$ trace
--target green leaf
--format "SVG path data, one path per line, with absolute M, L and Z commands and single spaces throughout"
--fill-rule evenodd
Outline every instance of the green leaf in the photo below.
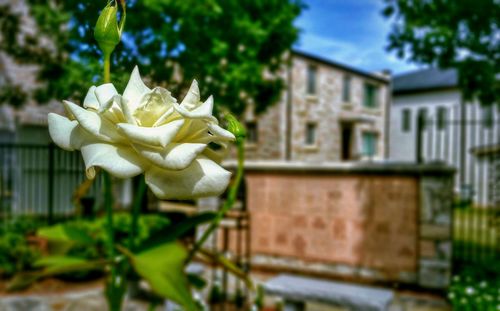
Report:
M 207 258 L 211 261 L 216 263 L 222 266 L 235 276 L 243 280 L 248 288 L 253 289 L 253 284 L 250 278 L 246 272 L 241 269 L 232 262 L 223 256 L 214 252 L 210 251 L 206 249 L 199 249 L 198 255 L 202 255 L 203 257 Z
M 73 266 L 79 264 L 87 263 L 89 261 L 83 258 L 64 256 L 46 256 L 48 257 L 43 257 L 38 260 L 34 263 L 34 267 L 41 267 L 60 268 L 64 267 Z
M 207 285 L 207 281 L 198 275 L 197 274 L 189 273 L 188 272 L 187 276 L 189 283 L 194 287 L 201 290 L 202 289 Z
M 140 253 L 138 255 L 134 255 L 127 251 L 121 250 L 124 254 L 128 256 L 135 271 L 148 282 L 152 289 L 156 294 L 173 301 L 183 306 L 187 310 L 196 310 L 198 309 L 191 295 L 188 280 L 184 270 L 184 263 L 187 256 L 187 252 L 183 246 L 176 242 L 171 242 L 156 247 Z
M 89 261 L 82 259 L 77 260 L 76 258 L 66 257 L 66 259 L 54 257 L 50 258 L 48 256 L 46 261 L 38 262 L 41 266 L 45 265 L 49 266 L 43 270 L 38 272 L 22 273 L 15 276 L 11 282 L 9 282 L 7 289 L 9 291 L 14 291 L 21 290 L 29 286 L 34 282 L 42 278 L 50 276 L 72 272 L 75 272 L 104 269 L 107 262 L 103 260 Z
M 168 242 L 171 242 L 177 240 L 190 230 L 195 227 L 204 223 L 210 222 L 215 219 L 217 214 L 213 212 L 204 212 L 191 217 L 189 217 L 178 223 L 174 225 L 168 226 L 157 233 L 151 238 L 145 242 L 141 245 L 140 250 L 146 250 Z
M 49 244 L 49 252 L 52 254 L 64 254 L 68 252 L 74 244 L 91 244 L 95 243 L 94 239 L 83 230 L 75 227 L 63 224 L 41 228 L 37 231 L 37 235 L 48 240 Z
M 38 235 L 49 240 L 56 241 L 64 241 L 80 243 L 85 244 L 90 244 L 94 243 L 94 239 L 89 235 L 84 230 L 63 224 L 53 226 L 49 227 L 45 227 L 38 230 Z

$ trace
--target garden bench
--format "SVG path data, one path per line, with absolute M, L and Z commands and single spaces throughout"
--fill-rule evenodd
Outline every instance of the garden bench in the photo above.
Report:
M 283 298 L 285 303 L 284 308 L 285 311 L 301 311 L 305 310 L 305 302 L 317 302 L 339 307 L 343 307 L 352 310 L 375 311 L 388 310 L 389 305 L 393 299 L 394 295 L 393 290 L 382 289 L 340 282 L 324 280 L 300 276 L 296 276 L 287 274 L 280 274 L 280 275 L 267 281 L 264 285 L 265 293 L 278 296 Z

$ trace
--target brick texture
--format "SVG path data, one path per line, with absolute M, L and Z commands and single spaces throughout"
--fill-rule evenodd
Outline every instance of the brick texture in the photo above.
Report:
M 248 208 L 252 216 L 252 254 L 296 258 L 304 261 L 346 265 L 380 270 L 386 275 L 395 277 L 406 272 L 415 272 L 417 259 L 417 181 L 412 177 L 384 176 L 367 176 L 281 175 L 270 173 L 256 173 L 247 175 L 248 195 Z

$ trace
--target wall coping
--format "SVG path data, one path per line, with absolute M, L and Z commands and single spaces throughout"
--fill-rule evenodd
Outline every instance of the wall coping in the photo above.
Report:
M 365 174 L 388 175 L 452 175 L 456 172 L 455 168 L 441 162 L 436 162 L 421 164 L 410 162 L 379 161 L 373 162 L 333 162 L 313 163 L 294 161 L 253 161 L 249 160 L 245 162 L 245 171 L 255 173 L 267 173 L 272 172 L 276 173 L 303 174 L 309 173 L 322 174 Z M 235 169 L 237 164 L 233 159 L 222 163 L 225 168 L 230 169 Z

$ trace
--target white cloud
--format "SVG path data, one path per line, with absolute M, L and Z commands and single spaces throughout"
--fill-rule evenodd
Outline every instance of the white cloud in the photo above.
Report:
M 385 19 L 381 14 L 384 4 L 379 0 L 356 0 L 360 2 L 347 2 L 336 0 L 318 1 L 310 0 L 310 9 L 306 10 L 296 24 L 303 30 L 297 47 L 304 51 L 369 71 L 376 71 L 387 69 L 397 73 L 417 68 L 416 66 L 398 58 L 394 54 L 386 51 L 387 37 L 390 31 L 390 21 Z
M 397 73 L 417 68 L 416 66 L 409 64 L 386 52 L 382 46 L 357 44 L 349 42 L 315 34 L 307 34 L 301 38 L 298 48 L 307 52 L 340 62 L 350 66 L 369 71 L 379 71 L 383 69 L 387 69 Z

